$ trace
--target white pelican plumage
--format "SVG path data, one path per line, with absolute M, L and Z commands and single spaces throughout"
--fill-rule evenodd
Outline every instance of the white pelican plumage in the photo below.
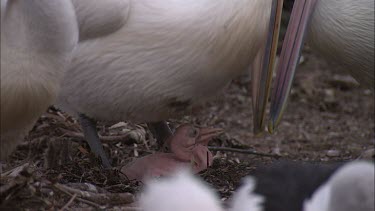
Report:
M 78 28 L 74 9 L 70 1 L 30 0 L 1 0 L 1 98 L 0 102 L 1 112 L 1 131 L 0 135 L 1 151 L 0 159 L 4 159 L 16 147 L 33 126 L 39 116 L 46 111 L 48 106 L 52 105 L 56 97 L 63 75 L 66 65 L 69 61 L 72 51 L 76 45 L 78 40 Z
M 139 0 L 135 1 L 123 0 L 101 1 L 101 7 L 84 0 L 73 0 L 81 28 L 85 35 L 80 34 L 80 41 L 63 82 L 57 105 L 65 111 L 79 117 L 91 149 L 101 158 L 104 166 L 109 167 L 111 162 L 106 158 L 97 135 L 94 120 L 114 122 L 127 120 L 146 123 L 158 122 L 187 113 L 195 106 L 210 98 L 227 85 L 231 80 L 249 67 L 261 48 L 266 43 L 268 31 L 275 32 L 274 28 L 269 27 L 270 15 L 278 1 L 266 0 L 165 0 L 161 1 L 149 0 Z M 111 26 L 102 34 L 97 34 L 96 26 L 101 27 Z M 106 4 L 116 9 L 108 10 Z M 260 82 L 256 85 L 264 86 L 264 82 Z M 263 99 L 262 94 L 258 99 Z

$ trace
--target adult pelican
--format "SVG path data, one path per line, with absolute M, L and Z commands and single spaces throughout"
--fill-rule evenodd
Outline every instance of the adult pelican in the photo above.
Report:
M 5 159 L 21 141 L 33 126 L 39 117 L 55 100 L 66 65 L 69 61 L 72 52 L 78 41 L 78 28 L 74 9 L 70 1 L 30 0 L 1 0 L 1 95 L 0 104 L 1 110 L 0 139 L 1 149 L 0 159 Z
M 165 0 L 161 1 L 149 0 L 115 0 L 107 1 L 73 0 L 79 23 L 80 33 L 80 41 L 63 82 L 57 105 L 65 111 L 79 118 L 86 138 L 93 152 L 101 158 L 104 166 L 109 167 L 111 162 L 106 158 L 95 128 L 96 120 L 114 122 L 127 120 L 135 122 L 147 122 L 151 126 L 159 129 L 158 133 L 169 130 L 162 121 L 172 117 L 181 116 L 213 96 L 233 79 L 250 66 L 258 54 L 258 64 L 264 64 L 254 71 L 255 79 L 256 104 L 267 96 L 267 88 L 257 88 L 267 86 L 269 62 L 276 50 L 275 36 L 278 29 L 277 22 L 281 11 L 280 0 Z M 262 49 L 267 54 L 257 53 Z

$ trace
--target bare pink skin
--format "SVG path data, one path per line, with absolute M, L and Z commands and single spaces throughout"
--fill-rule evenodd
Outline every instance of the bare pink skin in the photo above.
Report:
M 164 147 L 169 152 L 159 152 L 136 159 L 132 162 L 122 168 L 121 171 L 131 180 L 138 180 L 142 181 L 151 177 L 157 177 L 171 175 L 177 169 L 185 167 L 189 167 L 195 173 L 197 173 L 208 168 L 213 163 L 213 156 L 207 147 L 208 143 L 216 136 L 223 132 L 221 129 L 197 128 L 193 126 L 185 124 L 176 129 L 175 134 L 166 141 Z

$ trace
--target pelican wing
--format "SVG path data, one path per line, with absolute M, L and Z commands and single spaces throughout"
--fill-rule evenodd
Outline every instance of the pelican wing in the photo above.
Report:
M 82 41 L 108 35 L 114 32 L 123 27 L 127 20 L 129 15 L 130 7 L 130 0 L 71 0 L 75 8 L 79 26 L 80 36 L 80 41 Z

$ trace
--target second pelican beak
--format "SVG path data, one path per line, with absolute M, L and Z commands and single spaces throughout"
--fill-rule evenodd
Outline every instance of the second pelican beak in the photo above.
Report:
M 277 70 L 275 83 L 271 98 L 271 104 L 270 113 L 271 117 L 268 129 L 271 134 L 280 122 L 284 109 L 285 110 L 287 101 L 291 88 L 295 72 L 304 42 L 305 34 L 310 18 L 314 10 L 317 0 L 296 0 L 294 4 L 284 41 L 278 65 Z
M 262 49 L 258 54 L 254 62 L 253 66 L 254 70 L 253 69 L 251 79 L 252 83 L 252 92 L 253 110 L 254 134 L 258 135 L 264 131 L 266 110 L 270 91 L 271 84 L 277 49 L 280 27 L 282 10 L 283 6 L 283 0 L 273 0 L 272 3 L 271 13 L 269 27 L 269 32 L 266 41 L 265 45 Z

